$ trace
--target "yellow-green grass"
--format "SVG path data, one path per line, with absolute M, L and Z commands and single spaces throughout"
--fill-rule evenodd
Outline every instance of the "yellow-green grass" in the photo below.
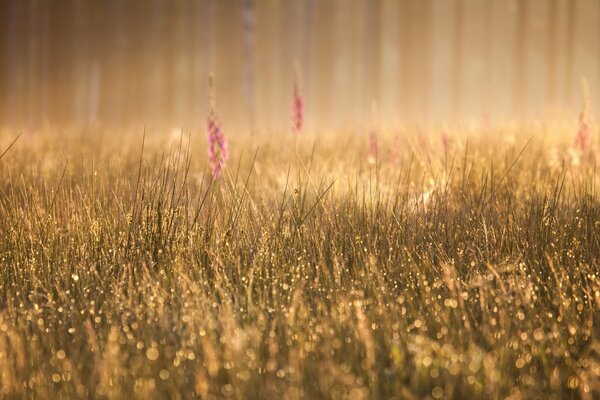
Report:
M 49 132 L 24 134 L 0 160 L 0 398 L 240 398 L 384 399 L 439 398 L 597 398 L 600 394 L 600 205 L 595 164 L 597 144 L 585 155 L 570 150 L 571 132 L 558 126 L 539 125 L 449 130 L 452 144 L 445 153 L 438 132 L 409 130 L 396 134 L 381 132 L 377 157 L 369 164 L 367 136 L 350 132 L 299 135 L 296 140 L 288 134 L 232 137 L 231 156 L 222 178 L 213 182 L 206 168 L 206 141 L 202 133 L 177 135 L 134 132 Z M 17 132 L 3 132 L 0 151 L 8 146 Z

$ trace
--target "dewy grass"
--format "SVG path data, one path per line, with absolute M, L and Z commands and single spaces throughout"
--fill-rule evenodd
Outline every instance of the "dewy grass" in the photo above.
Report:
M 143 153 L 139 134 L 119 135 L 107 131 L 95 136 L 45 133 L 18 141 L 0 161 L 0 398 L 282 398 L 349 399 L 474 398 L 597 398 L 600 394 L 600 270 L 600 205 L 595 168 L 586 158 L 577 168 L 568 162 L 568 144 L 553 127 L 490 128 L 494 135 L 466 134 L 450 131 L 454 144 L 443 152 L 437 133 L 418 141 L 409 134 L 400 136 L 393 161 L 383 151 L 376 167 L 365 162 L 365 134 L 302 135 L 293 147 L 287 137 L 231 137 L 236 153 L 219 180 L 211 179 L 203 138 L 183 136 L 172 148 L 157 133 L 146 134 Z M 4 150 L 16 135 L 8 133 L 0 139 Z M 390 136 L 381 131 L 381 144 L 390 143 Z

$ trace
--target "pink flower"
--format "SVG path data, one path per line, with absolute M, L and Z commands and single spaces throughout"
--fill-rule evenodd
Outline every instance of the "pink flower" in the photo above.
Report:
M 491 123 L 490 114 L 487 112 L 483 112 L 482 117 L 482 128 L 485 130 L 489 129 L 491 125 Z
M 574 148 L 582 152 L 588 151 L 590 145 L 591 139 L 591 134 L 589 126 L 587 123 L 587 120 L 585 111 L 581 111 L 579 118 L 579 124 L 578 128 L 573 145 Z
M 378 134 L 376 129 L 372 129 L 369 133 L 369 140 L 368 157 L 368 161 L 370 164 L 374 164 L 377 162 L 378 158 L 379 151 Z
M 304 107 L 304 102 L 300 92 L 297 74 L 294 79 L 293 90 L 292 115 L 292 132 L 297 133 L 301 131 L 303 127 Z
M 449 136 L 446 130 L 445 129 L 442 133 L 441 140 L 444 153 L 446 155 L 450 149 L 450 148 L 452 145 L 452 140 Z
M 371 127 L 369 132 L 368 145 L 368 160 L 369 164 L 374 164 L 378 161 L 379 155 L 379 141 L 378 143 L 379 123 L 377 105 L 374 99 L 371 105 Z
M 390 158 L 393 163 L 398 164 L 400 161 L 400 140 L 398 135 L 396 133 L 392 139 L 391 143 L 389 147 L 389 154 Z
M 220 121 L 216 112 L 215 99 L 215 92 L 212 74 L 209 78 L 209 108 L 207 122 L 208 151 L 209 163 L 213 178 L 218 178 L 228 158 L 228 144 L 222 130 Z
M 589 92 L 587 82 L 584 78 L 582 81 L 583 108 L 579 116 L 579 123 L 578 128 L 573 144 L 573 148 L 581 152 L 585 152 L 589 149 L 591 142 L 591 133 L 589 125 L 590 115 Z

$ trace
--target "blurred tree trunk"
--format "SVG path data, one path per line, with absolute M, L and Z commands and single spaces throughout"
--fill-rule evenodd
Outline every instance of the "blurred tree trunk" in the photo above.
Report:
M 172 1 L 167 4 L 163 10 L 163 18 L 165 22 L 162 57 L 163 56 L 165 60 L 165 74 L 163 78 L 165 81 L 165 90 L 164 94 L 165 100 L 165 112 L 161 124 L 166 122 L 178 128 L 181 126 L 180 104 L 180 97 L 182 93 L 178 91 L 179 87 L 178 82 L 183 79 L 183 75 L 180 69 L 180 59 L 183 55 L 179 48 L 179 32 L 182 26 L 182 22 L 180 18 L 180 13 L 181 9 L 180 2 Z
M 516 39 L 515 48 L 515 54 L 516 76 L 514 82 L 513 95 L 514 93 L 514 116 L 523 116 L 525 102 L 526 84 L 525 78 L 526 72 L 526 54 L 525 56 L 527 35 L 526 36 L 527 20 L 528 16 L 527 14 L 528 6 L 526 0 L 519 0 L 517 3 L 517 23 L 516 27 L 517 31 L 515 38 Z
M 48 11 L 49 15 L 49 31 L 46 37 L 46 46 L 49 50 L 49 77 L 48 81 L 50 88 L 50 92 L 52 100 L 48 104 L 48 111 L 49 117 L 56 122 L 62 119 L 60 117 L 64 107 L 64 91 L 61 89 L 63 85 L 63 76 L 60 65 L 62 60 L 64 60 L 66 55 L 63 48 L 64 44 L 62 35 L 63 23 L 61 7 L 50 7 Z
M 186 9 L 190 6 L 190 2 L 176 2 L 172 7 L 170 22 L 170 37 L 171 65 L 170 69 L 172 82 L 169 95 L 171 106 L 171 118 L 170 122 L 178 128 L 183 128 L 185 119 L 186 104 L 189 102 L 186 89 L 189 85 L 185 83 L 189 78 L 188 62 L 187 61 L 190 55 L 185 51 L 184 42 L 186 33 L 189 29 L 187 22 L 186 15 L 190 12 Z
M 110 80 L 112 88 L 107 94 L 108 100 L 106 105 L 109 121 L 114 124 L 119 124 L 124 123 L 128 114 L 126 109 L 129 105 L 127 101 L 125 87 L 127 79 L 126 74 L 126 66 L 124 62 L 124 58 L 127 48 L 127 31 L 126 2 L 122 2 L 108 1 L 107 6 L 108 18 L 103 26 L 107 33 L 105 38 L 107 47 L 105 58 L 110 69 Z
M 489 115 L 492 105 L 492 85 L 493 77 L 492 73 L 493 69 L 493 58 L 492 60 L 494 41 L 493 42 L 494 19 L 494 0 L 485 0 L 484 17 L 484 21 L 483 50 L 483 56 L 484 68 L 482 88 L 483 108 L 481 111 L 484 115 Z
M 255 88 L 254 77 L 255 72 L 254 63 L 254 21 L 255 17 L 253 0 L 243 0 L 242 20 L 243 30 L 243 74 L 244 96 L 246 112 L 251 134 L 255 131 L 255 115 L 254 92 Z
M 380 61 L 381 53 L 380 49 L 382 42 L 381 38 L 382 34 L 381 23 L 381 0 L 370 0 L 367 5 L 366 16 L 366 27 L 365 32 L 366 40 L 364 41 L 365 49 L 364 53 L 366 57 L 365 62 L 366 66 L 363 77 L 365 86 L 364 99 L 367 103 L 365 109 L 368 110 L 372 101 L 379 105 L 381 101 L 380 94 Z
M 161 0 L 150 0 L 147 9 L 147 20 L 144 31 L 144 52 L 143 63 L 145 68 L 144 85 L 144 95 L 142 100 L 145 104 L 144 122 L 147 123 L 151 121 L 153 116 L 160 115 L 163 107 L 160 97 L 165 95 L 161 85 L 163 78 L 163 59 L 156 57 L 156 49 L 157 45 L 162 39 L 161 19 L 163 18 L 161 4 Z
M 548 17 L 546 29 L 547 33 L 547 49 L 546 53 L 547 57 L 546 63 L 547 67 L 547 80 L 546 84 L 547 90 L 547 103 L 552 111 L 556 105 L 556 51 L 557 29 L 557 12 L 558 0 L 548 0 Z
M 462 74 L 463 48 L 463 26 L 464 20 L 463 16 L 464 8 L 463 0 L 456 0 L 455 16 L 454 21 L 454 41 L 453 76 L 452 83 L 453 87 L 452 94 L 452 101 L 453 117 L 455 120 L 459 118 L 462 112 L 461 107 Z
M 566 27 L 566 59 L 564 85 L 565 88 L 567 108 L 573 108 L 573 82 L 574 46 L 576 7 L 576 0 L 571 0 L 567 2 Z
M 413 39 L 419 42 L 412 47 L 417 50 L 415 56 L 418 60 L 419 66 L 413 79 L 418 83 L 418 98 L 419 102 L 418 106 L 418 114 L 427 120 L 429 113 L 429 96 L 431 85 L 431 49 L 432 45 L 431 40 L 431 32 L 432 28 L 431 21 L 431 4 L 430 0 L 423 0 L 419 2 L 417 7 L 416 24 L 417 30 L 413 32 Z
M 413 23 L 412 10 L 414 3 L 410 1 L 401 2 L 399 19 L 400 25 L 400 54 L 401 58 L 400 63 L 401 84 L 400 93 L 401 107 L 402 111 L 401 113 L 405 119 L 412 118 L 414 109 L 413 95 L 414 85 L 412 80 L 413 74 L 413 48 L 412 27 Z
M 73 53 L 74 61 L 73 59 L 74 69 L 73 73 L 72 94 L 74 102 L 73 109 L 73 122 L 79 125 L 86 124 L 86 97 L 87 87 L 86 83 L 87 79 L 87 63 L 86 50 L 89 46 L 86 29 L 89 23 L 87 12 L 87 2 L 76 2 L 73 7 L 72 29 L 75 35 Z
M 3 6 L 2 14 L 3 16 L 4 35 L 5 44 L 1 62 L 5 67 L 4 74 L 0 79 L 7 77 L 4 81 L 4 89 L 3 97 L 5 101 L 1 110 L 5 116 L 5 122 L 20 124 L 23 120 L 23 107 L 26 102 L 24 86 L 25 77 L 24 72 L 25 61 L 23 55 L 23 51 L 25 40 L 25 33 L 22 25 L 19 24 L 24 15 L 24 11 L 25 2 L 6 2 Z
M 28 0 L 26 5 L 27 9 L 27 30 L 24 34 L 27 41 L 26 69 L 27 73 L 26 108 L 26 117 L 28 125 L 33 125 L 38 122 L 39 114 L 39 99 L 37 95 L 39 88 L 39 36 L 38 31 L 40 24 L 40 10 L 35 1 Z
M 313 45 L 313 30 L 307 27 L 312 27 L 315 21 L 315 0 L 306 0 L 305 4 L 303 17 L 304 31 L 302 46 L 303 68 L 301 79 L 303 94 L 305 101 L 305 125 L 312 120 L 313 100 L 313 89 L 312 84 L 313 75 L 311 66 L 315 53 Z
M 316 6 L 319 10 L 315 19 L 315 25 L 317 33 L 315 45 L 317 49 L 317 56 L 314 60 L 312 69 L 313 73 L 313 79 L 317 79 L 314 88 L 312 100 L 315 104 L 313 111 L 317 120 L 327 126 L 331 121 L 332 102 L 335 100 L 335 94 L 331 92 L 333 74 L 331 57 L 335 50 L 332 40 L 333 36 L 333 28 L 331 22 L 335 11 L 333 2 L 317 2 Z M 330 62 L 324 62 L 324 60 L 330 60 Z
M 85 85 L 87 90 L 86 113 L 86 121 L 89 126 L 95 125 L 101 122 L 101 116 L 100 111 L 102 90 L 101 92 L 102 73 L 105 69 L 103 61 L 103 53 L 105 50 L 105 41 L 103 33 L 103 27 L 105 20 L 104 12 L 103 8 L 97 9 L 90 7 L 86 7 L 89 18 L 90 25 L 88 29 L 89 38 L 88 39 L 89 46 L 86 50 L 86 61 L 87 77 Z M 91 3 L 83 2 L 86 6 Z

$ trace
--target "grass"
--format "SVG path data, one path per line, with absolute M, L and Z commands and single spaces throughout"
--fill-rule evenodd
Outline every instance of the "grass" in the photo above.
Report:
M 300 136 L 296 144 L 287 135 L 232 138 L 230 162 L 221 179 L 213 181 L 208 172 L 204 138 L 182 136 L 173 141 L 158 134 L 140 134 L 43 134 L 22 136 L 0 161 L 0 398 L 204 398 L 418 399 L 423 398 L 597 398 L 600 394 L 600 270 L 600 206 L 594 153 L 573 164 L 562 129 L 540 125 L 525 127 L 496 127 L 487 132 L 451 132 L 453 144 L 445 155 L 438 134 L 382 136 L 376 165 L 367 164 L 367 136 L 344 133 Z M 5 131 L 0 140 L 3 151 L 17 135 Z

